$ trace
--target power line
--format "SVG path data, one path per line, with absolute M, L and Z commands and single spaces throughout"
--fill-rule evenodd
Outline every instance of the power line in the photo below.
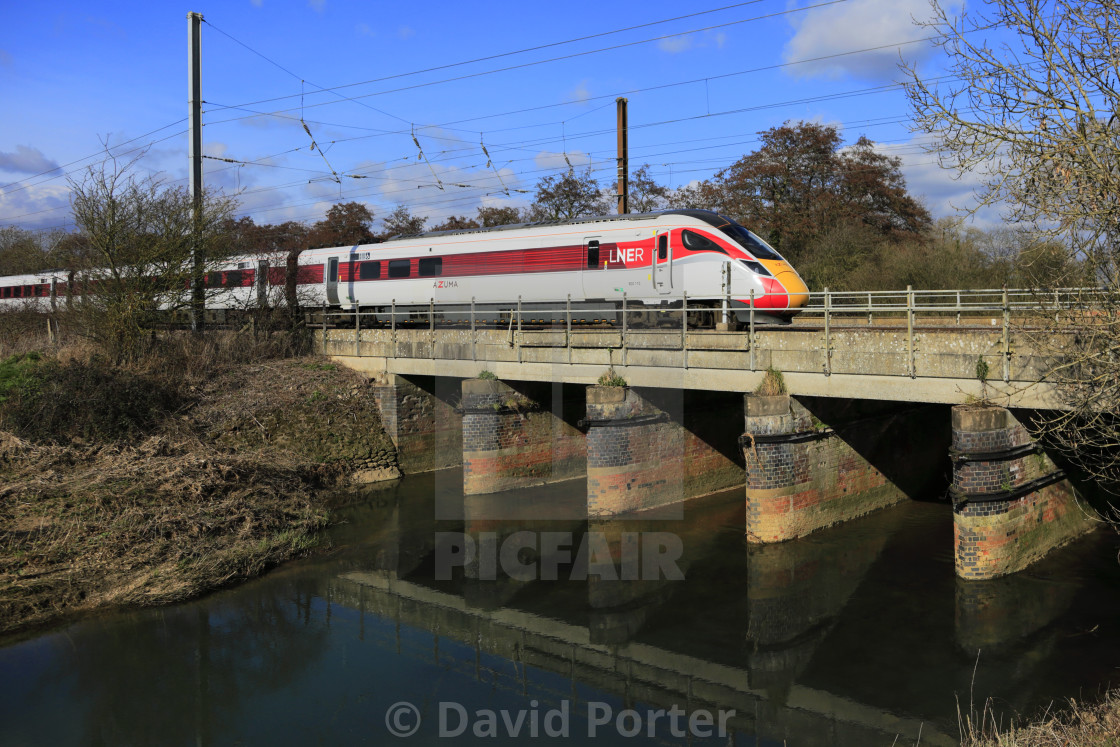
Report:
M 645 28 L 758 3 L 763 0 L 748 0 L 748 1 L 674 17 L 607 31 L 503 53 L 494 54 L 469 60 L 441 65 L 337 86 L 322 91 L 331 91 L 422 74 L 545 49 Z M 291 98 L 295 96 L 290 95 L 244 103 L 248 106 Z M 696 32 L 683 32 L 658 39 L 668 38 Z M 263 57 L 269 59 L 254 50 L 250 50 Z M 581 54 L 595 53 L 592 51 Z
M 96 153 L 72 161 L 68 163 L 10 183 L 0 187 L 0 193 L 8 189 L 8 188 L 26 181 L 50 174 L 57 171 L 98 156 L 109 151 L 109 145 Z M 176 121 L 130 139 L 113 147 L 118 148 L 163 130 L 180 124 L 186 121 L 185 117 Z M 27 185 L 6 193 L 12 194 L 34 186 L 74 173 L 74 171 L 57 174 L 35 184 Z M 143 147 L 147 147 L 187 132 L 183 130 L 165 138 L 148 143 Z M 116 155 L 126 155 L 140 149 L 136 148 Z M 98 163 L 103 163 L 115 156 L 109 156 Z
M 348 97 L 344 101 L 361 99 L 468 79 L 570 59 L 577 57 L 625 48 L 690 34 L 797 13 L 847 2 L 849 0 L 827 0 L 818 4 L 797 8 L 788 9 L 758 16 L 673 34 L 581 52 L 474 73 L 365 94 Z M 229 109 L 236 109 L 293 98 L 289 95 L 235 105 L 219 105 L 216 110 Z M 323 90 L 334 90 L 376 82 L 382 79 L 373 80 L 339 86 Z M 336 100 L 311 104 L 299 108 L 315 108 L 340 102 Z M 244 119 L 250 117 L 240 117 L 216 122 L 222 123 Z M 294 108 L 279 111 L 294 111 Z

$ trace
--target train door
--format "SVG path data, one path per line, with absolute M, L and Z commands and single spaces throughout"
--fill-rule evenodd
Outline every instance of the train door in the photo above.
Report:
M 334 257 L 328 259 L 325 281 L 325 287 L 327 303 L 333 306 L 339 305 L 338 288 L 339 264 L 339 258 Z
M 668 232 L 660 232 L 656 238 L 656 253 L 652 263 L 652 277 L 654 286 L 659 294 L 668 294 L 672 292 L 672 251 Z

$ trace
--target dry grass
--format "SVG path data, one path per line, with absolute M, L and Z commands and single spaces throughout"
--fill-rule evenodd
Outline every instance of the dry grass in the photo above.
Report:
M 1021 726 L 1013 724 L 1001 726 L 987 707 L 983 713 L 959 718 L 963 745 L 970 747 L 1115 747 L 1120 744 L 1120 691 L 1108 692 L 1101 703 L 1087 704 L 1071 699 L 1066 709 L 1052 713 L 1033 723 Z
M 767 369 L 762 380 L 756 389 L 755 393 L 762 396 L 775 396 L 785 394 L 787 390 L 782 373 L 773 367 Z
M 254 459 L 216 452 L 199 443 L 173 442 L 155 435 L 136 446 L 103 445 L 79 446 L 33 445 L 7 434 L 0 434 L 0 631 L 36 624 L 63 614 L 84 611 L 107 605 L 163 603 L 183 599 L 235 579 L 254 576 L 266 567 L 309 550 L 315 543 L 315 532 L 326 523 L 326 515 L 308 487 L 316 481 L 314 465 L 263 463 Z
M 232 334 L 195 338 L 180 334 L 159 341 L 160 350 L 119 375 L 125 379 L 149 382 L 159 391 L 168 391 L 167 407 L 113 439 L 98 429 L 93 436 L 56 438 L 29 426 L 26 436 L 0 430 L 0 632 L 12 631 L 107 606 L 159 604 L 184 599 L 310 551 L 328 517 L 318 489 L 333 485 L 351 470 L 372 461 L 394 461 L 395 456 L 363 378 L 317 358 L 281 359 L 285 349 L 274 340 L 245 347 Z M 64 389 L 75 376 L 51 379 L 71 408 L 82 407 L 81 398 Z M 55 367 L 89 368 L 91 359 L 71 350 L 72 364 L 54 363 Z M 71 413 L 75 421 L 97 415 Z M 20 403 L 3 403 L 9 411 Z

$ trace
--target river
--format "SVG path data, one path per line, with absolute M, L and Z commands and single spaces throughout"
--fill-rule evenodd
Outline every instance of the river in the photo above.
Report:
M 675 513 L 591 522 L 577 518 L 587 488 L 582 480 L 494 496 L 462 498 L 460 471 L 450 470 L 376 487 L 336 511 L 330 553 L 281 566 L 259 579 L 178 606 L 103 614 L 31 638 L 0 640 L 0 743 L 7 745 L 116 744 L 383 744 L 524 743 L 784 745 L 956 744 L 959 712 L 989 705 L 997 720 L 1036 714 L 1052 702 L 1093 697 L 1120 678 L 1120 541 L 1103 529 L 1014 576 L 989 582 L 963 582 L 953 575 L 951 510 L 945 503 L 909 502 L 790 543 L 758 547 L 745 543 L 742 489 L 694 500 Z

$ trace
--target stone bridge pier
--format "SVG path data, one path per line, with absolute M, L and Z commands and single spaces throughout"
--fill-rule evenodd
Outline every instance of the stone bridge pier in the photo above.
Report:
M 586 500 L 561 518 L 591 520 L 675 507 L 664 517 L 681 519 L 685 500 L 744 485 L 746 540 L 756 544 L 795 541 L 821 529 L 858 518 L 908 499 L 952 499 L 956 573 L 965 582 L 1013 574 L 1092 528 L 1091 511 L 1079 501 L 1069 481 L 1010 410 L 995 406 L 929 404 L 784 395 L 773 396 L 669 387 L 639 387 L 381 374 L 371 384 L 405 472 L 420 472 L 463 465 L 463 496 L 504 496 L 502 505 L 538 510 L 513 490 L 581 478 L 586 481 Z
M 1010 410 L 996 406 L 959 405 L 952 408 L 952 448 L 953 478 L 950 492 L 953 504 L 956 574 L 965 579 L 988 579 L 1022 570 L 1051 551 L 1093 528 L 1092 510 L 1078 498 L 1071 483 Z

